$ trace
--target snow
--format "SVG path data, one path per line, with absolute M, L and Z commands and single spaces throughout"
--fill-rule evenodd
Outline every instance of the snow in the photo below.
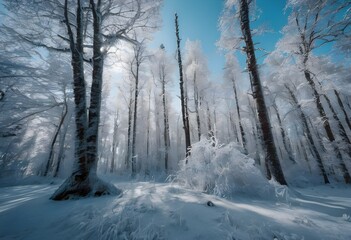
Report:
M 174 183 L 138 182 L 128 180 L 113 180 L 114 185 L 123 190 L 123 196 L 105 196 L 97 198 L 86 198 L 78 200 L 58 201 L 49 200 L 50 195 L 58 188 L 59 183 L 47 184 L 37 184 L 0 187 L 0 239 L 238 239 L 351 239 L 351 187 L 343 185 L 327 185 L 304 188 L 281 188 L 277 192 L 284 196 L 268 199 L 257 198 L 242 194 L 227 199 L 185 188 Z M 214 202 L 214 206 L 207 206 L 208 201 Z
M 262 198 L 271 198 L 275 190 L 273 186 L 255 165 L 255 161 L 241 152 L 241 147 L 235 143 L 231 143 L 223 146 L 210 141 L 203 137 L 200 141 L 192 145 L 191 154 L 188 158 L 188 164 L 182 164 L 180 169 L 175 176 L 175 181 L 180 182 L 185 186 L 195 190 L 202 191 L 222 197 L 232 197 L 239 193 L 251 196 L 258 196 Z

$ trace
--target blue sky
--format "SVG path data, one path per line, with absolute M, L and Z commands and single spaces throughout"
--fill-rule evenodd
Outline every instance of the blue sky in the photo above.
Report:
M 154 36 L 154 40 L 151 46 L 156 48 L 163 42 L 168 52 L 173 53 L 176 45 L 174 19 L 174 14 L 178 13 L 183 48 L 186 39 L 195 40 L 201 40 L 203 50 L 208 59 L 209 66 L 214 78 L 221 77 L 221 70 L 224 65 L 224 58 L 214 45 L 220 36 L 218 29 L 218 20 L 223 8 L 224 0 L 164 0 L 164 5 L 161 11 L 163 22 L 163 27 Z M 262 11 L 260 18 L 255 24 L 268 26 L 271 31 L 262 36 L 255 37 L 254 41 L 260 43 L 259 47 L 263 48 L 269 51 L 273 49 L 277 40 L 282 36 L 279 32 L 287 22 L 287 15 L 284 15 L 283 10 L 285 6 L 285 0 L 257 0 L 257 5 Z M 241 63 L 244 58 L 240 57 Z

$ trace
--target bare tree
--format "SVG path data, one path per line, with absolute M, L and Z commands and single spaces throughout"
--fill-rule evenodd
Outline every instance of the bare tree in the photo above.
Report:
M 242 34 L 245 42 L 245 50 L 247 57 L 247 66 L 250 76 L 252 92 L 253 96 L 256 101 L 257 111 L 260 125 L 262 133 L 263 141 L 266 157 L 266 161 L 268 164 L 269 169 L 272 175 L 280 184 L 285 185 L 287 184 L 279 161 L 274 141 L 267 109 L 266 107 L 264 95 L 260 79 L 256 61 L 254 45 L 252 39 L 250 26 L 249 13 L 249 5 L 250 3 L 246 0 L 240 0 L 238 4 L 239 17 Z
M 99 180 L 96 174 L 98 155 L 98 134 L 101 105 L 101 95 L 103 76 L 104 60 L 110 48 L 121 40 L 133 43 L 136 42 L 131 35 L 133 29 L 139 29 L 144 30 L 156 25 L 154 21 L 159 7 L 159 2 L 154 2 L 137 0 L 129 2 L 92 0 L 86 1 L 77 0 L 73 1 L 66 0 L 62 3 L 47 1 L 40 2 L 33 4 L 25 1 L 7 2 L 9 11 L 13 14 L 25 14 L 11 24 L 22 23 L 16 27 L 25 27 L 25 23 L 19 21 L 25 16 L 30 19 L 29 15 L 34 16 L 33 28 L 22 32 L 8 25 L 7 29 L 24 41 L 29 42 L 34 46 L 45 47 L 49 50 L 67 52 L 71 53 L 71 65 L 72 65 L 75 107 L 76 139 L 76 165 L 72 174 L 54 194 L 51 198 L 55 200 L 67 199 L 73 196 L 80 196 L 109 194 L 113 192 L 119 192 L 115 188 Z M 92 65 L 92 84 L 90 92 L 90 104 L 87 100 L 84 66 L 85 60 Z M 42 23 L 44 22 L 52 24 L 49 28 Z M 33 37 L 36 30 L 41 33 Z M 58 28 L 64 30 L 56 34 Z M 90 59 L 85 53 L 91 53 Z M 84 51 L 86 47 L 92 51 Z M 34 21 L 38 18 L 43 21 Z
M 289 24 L 285 29 L 285 31 L 290 31 L 296 28 L 299 39 L 292 44 L 298 48 L 292 51 L 301 58 L 302 65 L 302 69 L 305 79 L 311 88 L 316 107 L 320 117 L 323 121 L 323 126 L 328 139 L 331 143 L 340 162 L 340 166 L 344 176 L 344 181 L 347 183 L 351 183 L 351 177 L 345 165 L 339 146 L 337 146 L 335 134 L 331 127 L 329 118 L 322 103 L 320 94 L 314 78 L 315 74 L 310 70 L 309 63 L 313 50 L 328 43 L 338 40 L 339 37 L 348 33 L 351 22 L 349 17 L 350 13 L 349 9 L 351 5 L 351 1 L 339 1 L 319 0 L 315 2 L 311 1 L 301 2 L 288 1 L 287 6 L 292 8 L 292 12 L 289 18 Z M 338 21 L 336 16 L 344 11 L 346 11 L 346 17 Z M 336 119 L 338 122 L 338 131 L 343 135 L 342 123 Z M 343 136 L 344 141 L 347 139 Z
M 157 78 L 156 79 L 156 84 L 160 84 L 161 86 L 162 105 L 163 115 L 163 133 L 164 155 L 164 168 L 167 173 L 169 166 L 169 161 L 170 139 L 169 113 L 168 106 L 168 94 L 166 89 L 171 80 L 172 65 L 170 64 L 170 60 L 167 55 L 164 45 L 162 44 L 159 50 L 154 54 L 155 66 L 153 70 L 156 74 Z
M 140 82 L 141 64 L 146 60 L 145 49 L 143 43 L 141 43 L 133 46 L 133 54 L 132 59 L 130 63 L 130 73 L 132 77 L 135 82 L 134 89 L 134 97 L 133 101 L 134 105 L 133 122 L 132 133 L 131 156 L 132 160 L 131 159 L 132 169 L 132 173 L 133 177 L 135 175 L 137 171 L 136 166 L 136 157 L 137 159 L 135 148 L 136 150 L 136 137 L 137 127 L 138 105 L 138 98 L 140 89 L 139 82 Z
M 322 158 L 318 150 L 317 149 L 315 141 L 308 125 L 307 118 L 305 114 L 301 108 L 301 106 L 298 101 L 292 89 L 286 84 L 285 83 L 285 88 L 286 88 L 290 96 L 294 107 L 298 112 L 298 114 L 302 122 L 303 129 L 309 142 L 314 156 L 315 156 L 319 170 L 326 184 L 330 183 L 323 162 Z M 307 157 L 306 160 L 308 159 Z
M 190 135 L 189 115 L 188 111 L 186 95 L 184 86 L 183 69 L 181 54 L 180 45 L 180 40 L 181 42 L 179 31 L 178 16 L 179 15 L 175 14 L 175 24 L 177 43 L 177 55 L 179 71 L 180 79 L 180 89 L 181 107 L 182 113 L 183 127 L 185 135 L 185 137 L 186 157 L 190 156 L 191 143 L 190 136 Z M 186 164 L 188 160 L 186 158 Z

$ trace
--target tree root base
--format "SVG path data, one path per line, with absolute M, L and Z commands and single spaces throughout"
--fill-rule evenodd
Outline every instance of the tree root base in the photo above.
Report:
M 83 180 L 76 176 L 77 175 L 73 175 L 66 179 L 65 181 L 55 192 L 49 199 L 58 201 L 63 200 L 76 199 L 88 197 L 97 197 L 107 195 L 113 195 L 117 196 L 122 194 L 122 191 L 111 184 L 105 182 L 100 179 L 96 176 L 92 177 L 91 176 L 87 177 Z

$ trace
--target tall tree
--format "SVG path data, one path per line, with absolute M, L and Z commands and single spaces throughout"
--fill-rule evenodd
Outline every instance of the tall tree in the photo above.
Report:
M 241 139 L 241 142 L 244 152 L 247 153 L 247 144 L 246 135 L 244 130 L 242 121 L 239 101 L 237 87 L 238 78 L 240 70 L 239 68 L 239 64 L 237 60 L 232 54 L 228 53 L 226 56 L 226 62 L 224 75 L 225 79 L 231 83 L 233 88 L 233 92 L 235 101 L 237 117 L 238 117 L 238 122 Z
M 343 173 L 344 181 L 351 184 L 351 177 L 345 165 L 343 157 L 339 147 L 336 141 L 335 131 L 332 129 L 329 118 L 322 103 L 321 96 L 315 79 L 315 75 L 312 71 L 309 63 L 311 60 L 313 50 L 331 42 L 337 41 L 342 35 L 349 34 L 350 16 L 351 1 L 317 0 L 319 1 L 288 1 L 286 6 L 291 8 L 292 12 L 289 17 L 288 24 L 283 31 L 290 33 L 280 41 L 280 45 L 285 45 L 290 44 L 291 51 L 298 56 L 305 79 L 312 91 L 313 98 L 320 117 L 323 121 L 323 127 L 327 137 L 334 149 L 336 156 L 340 163 L 340 167 Z M 339 120 L 338 127 L 338 132 L 343 133 L 342 125 Z M 346 17 L 339 20 L 337 16 L 344 13 Z M 292 43 L 291 34 L 295 32 L 296 36 Z
M 221 18 L 221 25 L 222 35 L 219 44 L 224 46 L 224 48 L 235 49 L 239 48 L 242 40 L 244 43 L 242 50 L 246 53 L 247 71 L 248 69 L 251 84 L 251 88 L 253 96 L 256 101 L 257 112 L 261 131 L 262 132 L 263 144 L 265 155 L 266 164 L 268 168 L 267 173 L 271 173 L 272 177 L 278 182 L 283 185 L 287 185 L 280 163 L 275 145 L 268 113 L 265 101 L 265 99 L 256 60 L 254 42 L 253 44 L 250 22 L 250 8 L 254 3 L 254 1 L 242 0 L 234 0 L 236 1 L 227 0 L 225 3 L 225 9 Z M 235 24 L 227 21 L 236 21 L 240 26 L 241 34 L 232 29 Z M 270 178 L 270 174 L 267 174 L 267 178 Z M 232 12 L 233 8 L 237 12 Z
M 317 149 L 317 144 L 316 144 L 308 124 L 307 118 L 305 114 L 301 108 L 301 106 L 298 101 L 294 93 L 294 92 L 288 84 L 285 84 L 285 88 L 287 89 L 289 95 L 290 95 L 294 109 L 297 111 L 302 123 L 303 131 L 305 134 L 310 144 L 312 152 L 316 159 L 318 167 L 323 178 L 326 184 L 330 183 L 327 174 L 322 158 L 318 150 Z
M 8 10 L 13 14 L 19 16 L 7 29 L 24 41 L 28 42 L 35 46 L 44 47 L 48 49 L 70 53 L 73 76 L 75 107 L 76 139 L 76 165 L 72 174 L 60 187 L 51 198 L 55 200 L 67 199 L 74 196 L 100 195 L 116 192 L 115 188 L 99 180 L 96 174 L 98 155 L 98 134 L 101 105 L 101 95 L 103 76 L 104 60 L 111 47 L 122 40 L 135 43 L 131 34 L 135 28 L 144 30 L 155 25 L 155 19 L 160 5 L 159 1 L 152 1 L 152 6 L 150 1 L 135 0 L 119 1 L 107 1 L 95 0 L 83 1 L 79 0 L 73 1 L 66 0 L 62 3 L 58 1 L 46 1 L 35 3 L 20 0 L 15 2 L 6 1 Z M 90 91 L 90 104 L 87 103 L 87 89 L 85 81 L 84 64 L 85 59 L 92 64 L 92 83 Z M 23 18 L 29 19 L 33 16 L 31 29 L 26 29 L 28 25 L 23 23 Z M 85 51 L 85 47 L 90 47 L 91 51 Z M 50 27 L 44 25 L 50 23 Z M 42 21 L 37 21 L 38 17 Z M 17 24 L 17 29 L 13 26 Z M 90 58 L 85 54 L 90 54 Z M 57 28 L 60 32 L 56 33 Z
M 202 50 L 201 43 L 200 41 L 193 41 L 187 40 L 185 43 L 184 66 L 184 72 L 189 80 L 192 80 L 188 84 L 188 95 L 191 96 L 188 100 L 193 100 L 193 104 L 188 106 L 194 105 L 195 119 L 196 119 L 195 124 L 197 127 L 197 140 L 200 141 L 202 130 L 203 115 L 202 111 L 202 106 L 205 101 L 205 91 L 209 85 L 208 81 L 209 77 L 209 73 L 207 60 Z M 190 113 L 192 111 L 189 108 Z
M 176 31 L 177 51 L 177 55 L 179 71 L 180 81 L 179 80 L 180 88 L 181 108 L 182 114 L 183 126 L 185 137 L 186 157 L 190 156 L 191 145 L 190 134 L 189 116 L 186 96 L 184 84 L 183 71 L 182 59 L 181 54 L 180 43 L 181 41 L 179 31 L 178 16 L 179 15 L 175 14 L 175 27 Z M 187 158 L 186 160 L 186 164 L 188 162 Z
M 171 64 L 171 60 L 167 55 L 164 45 L 162 44 L 154 55 L 155 62 L 153 71 L 157 77 L 156 80 L 156 85 L 160 85 L 161 89 L 162 103 L 163 117 L 163 133 L 164 155 L 164 168 L 167 172 L 169 168 L 169 155 L 171 139 L 170 138 L 169 112 L 168 96 L 167 87 L 171 81 L 171 75 L 173 71 L 173 65 Z
M 131 156 L 132 160 L 131 162 L 132 166 L 132 173 L 133 177 L 135 175 L 137 171 L 136 166 L 136 139 L 137 127 L 138 105 L 138 100 L 140 89 L 140 85 L 139 87 L 140 81 L 141 65 L 145 60 L 146 59 L 145 52 L 145 48 L 142 42 L 133 46 L 133 54 L 132 59 L 130 63 L 130 73 L 134 81 L 134 97 L 133 101 L 134 105 L 133 122 L 132 133 Z

